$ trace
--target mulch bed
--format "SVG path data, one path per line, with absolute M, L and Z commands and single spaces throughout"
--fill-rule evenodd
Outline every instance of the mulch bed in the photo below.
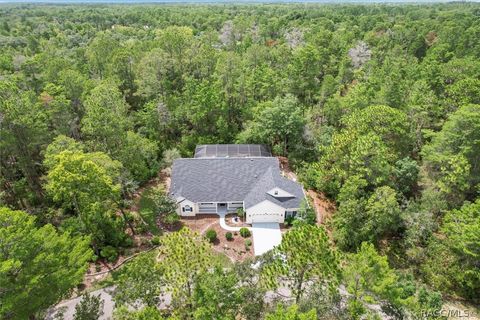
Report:
M 250 241 L 252 241 L 252 246 L 250 246 L 249 250 L 246 250 L 245 245 L 245 238 L 240 236 L 239 232 L 232 232 L 234 240 L 228 241 L 225 236 L 228 231 L 222 228 L 219 223 L 219 217 L 216 215 L 201 214 L 190 218 L 182 217 L 183 224 L 199 234 L 204 234 L 209 229 L 215 230 L 217 234 L 217 239 L 213 244 L 213 249 L 218 252 L 223 253 L 229 257 L 233 261 L 241 261 L 254 256 L 253 251 L 253 238 L 249 236 Z M 241 223 L 235 226 L 242 226 Z

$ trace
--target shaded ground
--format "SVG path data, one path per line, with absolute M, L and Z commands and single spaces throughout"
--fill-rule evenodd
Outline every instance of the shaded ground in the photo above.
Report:
M 336 209 L 334 203 L 325 197 L 324 194 L 311 189 L 310 189 L 305 193 L 311 198 L 316 213 L 317 223 L 320 225 L 325 223 L 332 218 L 332 216 Z

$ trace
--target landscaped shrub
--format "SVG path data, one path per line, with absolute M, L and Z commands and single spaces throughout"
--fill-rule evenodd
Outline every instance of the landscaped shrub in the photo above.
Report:
M 113 262 L 117 259 L 118 255 L 117 249 L 111 246 L 106 246 L 101 249 L 100 255 L 104 258 L 109 262 Z
M 226 239 L 229 241 L 233 240 L 233 234 L 231 232 L 227 232 L 225 235 Z
M 245 217 L 245 213 L 243 209 L 244 208 L 238 208 L 237 211 L 237 216 L 241 218 L 243 221 L 244 215 Z
M 245 249 L 248 250 L 249 250 L 251 245 L 252 245 L 252 241 L 249 239 L 245 239 Z
M 160 243 L 160 237 L 156 236 L 154 236 L 153 238 L 152 236 L 151 243 L 154 246 L 158 246 Z
M 217 238 L 217 234 L 215 230 L 211 229 L 208 229 L 205 235 L 206 239 L 207 238 L 209 242 L 213 243 Z
M 295 218 L 291 216 L 287 216 L 289 217 L 286 217 L 284 222 L 285 226 L 289 227 L 290 225 L 291 227 Z
M 240 235 L 245 238 L 250 237 L 251 235 L 251 233 L 249 229 L 245 227 L 242 227 L 240 230 Z

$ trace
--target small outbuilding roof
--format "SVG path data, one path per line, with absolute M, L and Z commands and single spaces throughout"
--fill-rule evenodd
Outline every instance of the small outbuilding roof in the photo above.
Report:
M 211 145 L 197 145 L 195 152 L 195 158 L 227 158 L 250 157 L 273 157 L 267 146 L 259 144 L 213 144 Z

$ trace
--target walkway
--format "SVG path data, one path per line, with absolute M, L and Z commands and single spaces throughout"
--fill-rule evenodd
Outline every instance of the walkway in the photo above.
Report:
M 271 250 L 276 246 L 280 245 L 282 238 L 282 236 L 279 225 L 278 223 L 252 223 L 252 229 L 254 248 L 254 252 L 256 256 L 262 255 L 264 253 Z
M 217 214 L 218 214 L 220 218 L 219 223 L 220 221 L 220 226 L 224 229 L 228 231 L 234 232 L 238 232 L 241 228 L 242 227 L 236 227 L 228 226 L 226 223 L 225 217 L 227 213 L 226 209 L 222 210 L 223 209 L 219 208 Z M 247 229 L 251 229 L 250 227 L 246 227 Z

